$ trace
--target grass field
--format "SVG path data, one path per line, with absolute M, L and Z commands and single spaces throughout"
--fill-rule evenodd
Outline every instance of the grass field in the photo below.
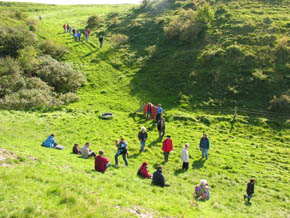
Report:
M 173 85 L 176 78 L 159 84 L 164 90 L 158 90 L 154 77 L 159 77 L 146 68 L 146 60 L 142 60 L 142 44 L 130 39 L 132 43 L 127 46 L 116 47 L 110 40 L 110 34 L 122 29 L 135 18 L 131 16 L 134 6 L 129 5 L 107 6 L 51 6 L 13 3 L 10 7 L 4 5 L 2 9 L 17 8 L 28 13 L 30 17 L 37 20 L 39 15 L 43 15 L 43 21 L 38 21 L 37 34 L 40 39 L 51 39 L 68 47 L 69 51 L 63 58 L 85 73 L 88 81 L 87 85 L 79 90 L 80 101 L 54 111 L 28 111 L 0 110 L 0 148 L 13 151 L 16 156 L 0 161 L 0 217 L 152 217 L 290 217 L 290 130 L 289 120 L 268 119 L 264 117 L 238 116 L 235 122 L 232 122 L 232 114 L 217 112 L 208 113 L 200 109 L 196 112 L 182 108 L 178 101 L 178 89 Z M 129 166 L 125 167 L 120 157 L 119 169 L 110 167 L 105 174 L 94 172 L 94 159 L 83 159 L 71 153 L 72 145 L 76 143 L 83 145 L 86 141 L 90 142 L 94 151 L 103 149 L 107 157 L 114 163 L 115 146 L 114 141 L 122 136 L 127 139 L 129 146 Z M 151 101 L 155 104 L 161 103 L 166 111 L 166 132 L 172 136 L 174 149 L 169 158 L 169 162 L 164 164 L 161 146 L 155 124 L 151 121 L 144 121 L 141 115 L 131 115 L 144 101 Z M 87 19 L 90 15 L 97 14 L 106 15 L 118 11 L 121 22 L 120 27 L 111 27 L 108 20 L 101 29 L 94 29 L 89 42 L 74 42 L 72 37 L 63 33 L 62 25 L 66 22 L 79 29 L 85 28 Z M 151 186 L 151 181 L 141 179 L 135 175 L 142 161 L 147 161 L 151 174 L 159 164 L 164 166 L 164 176 L 171 187 L 161 188 Z M 194 187 L 201 179 L 207 179 L 211 188 L 211 200 L 204 202 L 196 202 L 193 197 Z M 211 143 L 208 161 L 202 160 L 198 147 L 203 130 L 207 132 Z M 181 172 L 180 152 L 186 142 L 190 143 L 190 169 L 186 172 Z M 252 177 L 256 178 L 255 196 L 250 204 L 244 204 L 243 197 L 248 179 Z M 63 151 L 43 148 L 39 145 L 51 133 L 55 134 L 57 143 L 66 146 Z M 144 153 L 139 153 L 140 146 L 137 137 L 138 131 L 143 125 L 147 128 L 149 136 Z M 115 115 L 113 120 L 102 120 L 98 118 L 100 112 L 112 111 Z M 104 33 L 104 47 L 100 50 L 95 33 Z M 152 34 L 159 35 L 158 26 L 152 26 Z M 146 21 L 147 16 L 137 18 L 150 26 Z M 157 73 L 158 63 L 151 64 Z M 147 82 L 149 91 L 144 85 L 143 80 Z M 167 53 L 163 48 L 161 55 Z M 153 73 L 142 77 L 147 72 Z

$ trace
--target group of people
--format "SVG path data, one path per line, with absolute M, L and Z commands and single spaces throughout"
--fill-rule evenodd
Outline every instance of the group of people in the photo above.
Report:
M 82 34 L 82 32 L 86 39 L 86 42 L 90 41 L 89 40 L 89 38 L 91 34 L 91 30 L 89 28 L 84 30 L 84 31 L 81 32 L 78 28 L 77 30 L 73 28 L 72 27 L 70 24 L 64 24 L 63 27 L 64 33 L 68 33 L 73 36 L 75 41 L 81 41 Z M 99 37 L 100 48 L 102 48 L 103 44 L 103 37 L 101 34 Z
M 87 158 L 94 157 L 95 161 L 95 170 L 100 172 L 105 173 L 106 169 L 110 166 L 110 162 L 108 158 L 104 157 L 104 151 L 100 150 L 98 155 L 90 149 L 90 143 L 86 141 L 86 144 L 81 148 L 79 148 L 78 144 L 75 144 L 72 149 L 74 154 L 80 154 L 83 158 Z M 155 107 L 150 102 L 144 105 L 145 116 L 147 120 L 151 116 L 151 119 L 156 117 L 158 132 L 159 130 L 159 139 L 162 139 L 165 133 L 165 123 L 162 114 L 165 113 L 160 104 Z M 147 162 L 143 162 L 138 170 L 137 175 L 142 177 L 152 179 L 152 184 L 162 187 L 169 186 L 165 181 L 162 171 L 163 170 L 162 166 L 158 166 L 156 171 L 151 175 L 147 169 L 148 165 Z M 115 140 L 115 145 L 117 149 L 115 156 L 115 167 L 118 168 L 118 157 L 121 155 L 123 159 L 126 167 L 128 164 L 128 143 L 122 136 L 119 140 Z M 196 185 L 194 195 L 198 200 L 210 200 L 210 195 L 209 186 L 206 180 L 202 179 L 199 185 Z M 167 135 L 166 139 L 162 142 L 162 149 L 164 156 L 164 163 L 168 162 L 170 153 L 173 149 L 173 143 L 170 135 Z M 210 147 L 210 143 L 208 138 L 205 132 L 204 132 L 199 144 L 200 149 L 202 157 L 208 159 L 208 151 Z M 189 165 L 189 145 L 187 142 L 182 149 L 181 153 L 180 158 L 182 162 L 182 169 L 187 172 Z M 141 130 L 138 134 L 138 138 L 140 141 L 140 151 L 143 152 L 145 151 L 146 142 L 148 138 L 148 134 L 145 127 L 141 127 Z M 53 133 L 42 143 L 42 146 L 52 148 L 60 149 L 64 149 L 64 147 L 56 143 Z M 248 199 L 248 202 L 253 197 L 254 191 L 254 179 L 251 179 L 247 186 L 247 195 L 244 195 L 244 199 Z

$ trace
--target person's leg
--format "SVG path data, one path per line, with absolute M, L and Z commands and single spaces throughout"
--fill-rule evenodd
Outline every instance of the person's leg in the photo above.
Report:
M 205 152 L 204 150 L 206 149 L 201 148 L 202 156 L 202 158 L 204 158 Z
M 164 153 L 164 160 L 166 163 L 166 155 L 167 155 L 165 151 Z
M 144 153 L 145 147 L 145 141 L 141 141 L 141 149 Z
M 165 130 L 163 128 L 161 137 L 163 138 L 165 134 Z
M 207 160 L 208 158 L 208 149 L 204 149 L 205 151 L 205 156 Z
M 124 161 L 126 166 L 128 166 L 128 163 L 126 158 L 126 154 L 122 154 L 123 158 Z
M 182 169 L 185 170 L 185 162 L 183 162 Z
M 115 165 L 118 166 L 118 158 L 119 154 L 117 153 L 116 152 L 115 159 Z
M 247 196 L 248 200 L 249 203 L 250 201 L 253 196 L 253 194 L 251 194 Z
M 161 133 L 163 131 L 159 131 L 158 129 L 159 134 L 159 138 L 162 138 Z
M 189 166 L 189 162 L 186 162 L 185 165 L 185 171 L 187 171 Z
M 164 152 L 165 162 L 168 162 L 169 152 Z

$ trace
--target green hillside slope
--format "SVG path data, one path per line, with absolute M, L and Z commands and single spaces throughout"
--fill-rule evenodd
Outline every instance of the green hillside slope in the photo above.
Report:
M 61 57 L 60 61 L 72 63 L 73 67 L 86 75 L 87 84 L 78 90 L 79 101 L 66 106 L 47 109 L 48 105 L 36 110 L 0 110 L 0 217 L 173 217 L 289 217 L 290 211 L 289 203 L 290 175 L 289 171 L 290 137 L 289 111 L 283 106 L 281 111 L 271 112 L 267 111 L 273 96 L 289 95 L 289 52 L 289 6 L 288 2 L 273 3 L 254 1 L 230 1 L 211 4 L 211 10 L 214 16 L 195 40 L 189 42 L 179 35 L 169 39 L 165 30 L 173 20 L 188 13 L 180 10 L 197 10 L 204 6 L 197 1 L 158 1 L 146 6 L 115 5 L 62 6 L 0 2 L 1 24 L 15 26 L 20 22 L 3 15 L 11 10 L 22 11 L 36 22 L 36 34 L 39 40 L 49 40 L 67 47 L 68 52 Z M 120 168 L 110 167 L 105 174 L 94 172 L 94 159 L 84 159 L 70 153 L 74 142 L 82 146 L 86 141 L 90 142 L 94 151 L 103 149 L 113 165 L 116 149 L 113 142 L 122 136 L 127 139 L 129 146 L 129 166 L 125 167 L 120 157 Z M 169 162 L 165 164 L 156 126 L 153 121 L 145 121 L 141 115 L 131 113 L 140 107 L 140 102 L 161 103 L 166 111 L 166 133 L 171 135 L 175 148 L 170 155 Z M 89 42 L 77 42 L 67 33 L 63 33 L 62 25 L 67 22 L 77 29 L 86 29 L 88 18 L 93 15 L 101 16 L 105 21 L 97 27 L 93 27 Z M 148 161 L 150 174 L 154 172 L 159 164 L 164 165 L 164 176 L 171 186 L 162 189 L 151 185 L 151 181 L 142 179 L 136 176 L 138 168 L 143 161 Z M 201 179 L 207 179 L 211 188 L 211 200 L 204 202 L 196 202 L 193 197 L 194 187 Z M 207 131 L 211 144 L 208 161 L 202 160 L 198 145 L 203 131 Z M 255 196 L 250 205 L 243 202 L 247 180 L 252 177 L 256 179 Z M 43 148 L 39 145 L 51 133 L 55 134 L 58 143 L 66 147 L 63 151 Z M 188 172 L 181 171 L 180 153 L 184 143 L 189 143 L 190 165 Z M 147 128 L 149 136 L 144 154 L 139 152 L 140 147 L 137 135 L 142 125 Z M 99 119 L 99 113 L 107 111 L 113 112 L 115 116 L 112 120 Z M 115 34 L 128 35 L 128 41 L 121 45 Z M 99 49 L 98 37 L 101 33 L 104 37 L 104 47 Z M 238 105 L 238 115 L 235 121 L 232 120 L 233 107 Z M 283 56 L 277 60 L 280 54 L 279 45 Z M 240 115 L 239 111 L 244 112 L 245 116 Z M 37 20 L 41 14 L 42 21 Z

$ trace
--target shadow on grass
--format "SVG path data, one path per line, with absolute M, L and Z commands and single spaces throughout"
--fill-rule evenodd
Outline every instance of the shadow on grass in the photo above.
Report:
M 246 206 L 251 206 L 252 204 L 252 203 L 247 201 L 243 204 Z
M 195 160 L 192 165 L 193 169 L 198 169 L 202 168 L 206 160 L 201 158 L 199 160 Z
M 178 169 L 174 171 L 174 175 L 177 176 L 180 174 L 187 172 L 186 171 L 182 169 Z
M 158 139 L 157 139 L 153 141 L 147 146 L 151 148 L 152 146 L 156 146 L 156 144 L 162 140 Z
M 142 152 L 140 149 L 139 152 L 132 155 L 130 155 L 130 159 L 133 158 L 137 158 Z

